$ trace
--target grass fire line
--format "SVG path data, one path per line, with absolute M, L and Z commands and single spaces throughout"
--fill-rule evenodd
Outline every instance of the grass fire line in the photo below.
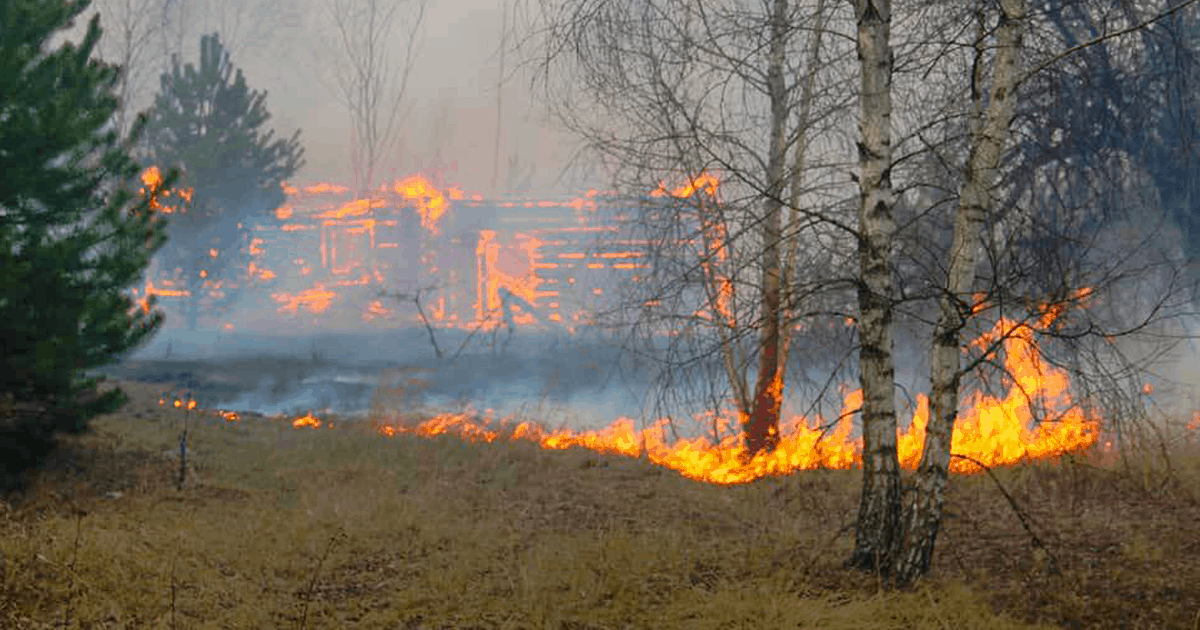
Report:
M 1200 605 L 1200 551 L 1193 534 L 1200 515 L 1200 450 L 1172 447 L 1169 466 L 1158 451 L 1123 442 L 1121 467 L 1037 461 L 993 470 L 994 476 L 958 475 L 948 488 L 948 511 L 933 575 L 912 590 L 882 592 L 877 578 L 844 565 L 854 516 L 861 482 L 853 469 L 816 470 L 745 484 L 700 483 L 650 462 L 578 448 L 550 451 L 527 439 L 459 440 L 451 416 L 423 424 L 387 439 L 370 421 L 343 421 L 314 409 L 320 428 L 293 428 L 293 416 L 270 417 L 244 411 L 239 419 L 193 409 L 188 475 L 203 474 L 181 491 L 176 486 L 177 461 L 162 449 L 174 447 L 186 402 L 175 408 L 155 383 L 121 379 L 106 385 L 125 389 L 131 401 L 120 412 L 98 417 L 93 432 L 65 439 L 66 450 L 15 505 L 0 507 L 0 628 L 60 627 L 68 616 L 79 627 L 165 628 L 184 627 L 299 628 L 308 609 L 309 628 L 648 628 L 678 630 L 701 628 L 964 628 L 991 630 L 1050 628 L 1192 628 Z M 1015 497 L 1056 560 L 1024 536 L 1008 497 Z
M 469 441 L 526 440 L 551 450 L 579 447 L 603 453 L 646 458 L 654 464 L 677 471 L 685 477 L 714 484 L 738 484 L 807 469 L 849 469 L 861 464 L 861 440 L 853 435 L 854 417 L 861 404 L 861 390 L 845 390 L 841 413 L 830 426 L 823 418 L 794 416 L 781 425 L 781 441 L 772 453 L 760 453 L 747 462 L 731 414 L 717 414 L 718 436 L 666 441 L 667 418 L 662 418 L 640 431 L 635 420 L 623 417 L 601 430 L 549 429 L 541 423 L 460 412 L 440 414 L 420 422 L 405 422 L 390 418 L 375 418 L 377 433 L 386 437 L 407 434 L 426 437 L 453 435 Z M 1068 374 L 1042 360 L 1030 326 L 1002 318 L 972 344 L 980 349 L 999 341 L 1009 382 L 1006 395 L 994 396 L 978 391 L 968 393 L 956 424 L 951 451 L 960 456 L 952 461 L 951 469 L 958 474 L 981 472 L 977 462 L 990 466 L 1012 465 L 1027 460 L 1048 459 L 1094 447 L 1100 435 L 1101 420 L 1071 398 Z M 920 394 L 908 427 L 898 431 L 898 453 L 902 466 L 914 470 L 920 458 L 929 408 L 927 396 Z M 310 411 L 289 421 L 294 428 L 334 428 Z M 236 412 L 220 411 L 216 414 L 228 422 L 240 421 Z M 713 426 L 712 413 L 696 418 L 705 426 Z

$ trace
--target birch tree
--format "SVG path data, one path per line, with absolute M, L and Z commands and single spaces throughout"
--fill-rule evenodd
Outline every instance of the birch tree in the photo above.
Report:
M 964 378 L 994 358 L 995 345 L 963 364 L 964 333 L 973 319 L 982 318 L 991 301 L 1008 302 L 1027 312 L 1006 336 L 1024 328 L 1041 337 L 1095 338 L 1111 345 L 1114 339 L 1178 315 L 1179 310 L 1168 305 L 1175 287 L 1166 284 L 1146 301 L 1139 299 L 1122 317 L 1108 321 L 1078 308 L 1083 296 L 1121 295 L 1122 283 L 1152 280 L 1163 265 L 1148 265 L 1140 253 L 1158 244 L 1124 242 L 1102 259 L 1096 255 L 1103 245 L 1094 238 L 1112 226 L 1146 217 L 1147 208 L 1111 207 L 1087 222 L 1079 219 L 1090 208 L 1063 209 L 1075 214 L 1065 225 L 1047 228 L 1033 217 L 1054 209 L 1038 205 L 1038 197 L 1029 197 L 1028 187 L 1014 186 L 1019 174 L 1047 160 L 1017 144 L 1014 120 L 1024 84 L 1051 65 L 1088 46 L 1131 33 L 1179 7 L 1167 7 L 1159 16 L 1129 17 L 1125 26 L 1102 33 L 1082 46 L 1065 42 L 1058 50 L 1044 44 L 1035 53 L 1026 45 L 1032 19 L 1025 0 L 1000 0 L 995 3 L 981 1 L 970 8 L 976 22 L 971 64 L 957 66 L 966 93 L 965 156 L 952 204 L 950 242 L 939 254 L 945 266 L 945 277 L 935 277 L 937 316 L 931 330 L 930 411 L 921 458 L 912 487 L 903 497 L 901 519 L 889 541 L 893 555 L 873 567 L 899 585 L 906 585 L 929 571 L 944 509 L 953 438 Z M 1090 192 L 1110 195 L 1130 182 L 1125 178 L 1097 182 L 1074 176 L 1067 180 Z M 1030 271 L 1039 264 L 1068 275 L 1053 279 Z M 1035 178 L 1032 186 L 1055 186 L 1056 182 Z M 873 514 L 860 512 L 860 521 L 872 522 Z M 1082 190 L 1070 190 L 1057 195 L 1078 196 Z M 927 131 L 932 128 L 921 122 L 916 127 Z M 1044 350 L 1041 359 L 1052 360 Z
M 863 479 L 854 548 L 849 563 L 860 568 L 887 570 L 891 563 L 899 530 L 900 481 L 897 442 L 894 386 L 895 376 L 892 341 L 893 277 L 892 243 L 895 226 L 893 215 L 894 195 L 891 182 L 892 156 L 891 134 L 893 53 L 891 43 L 892 4 L 890 0 L 857 0 L 854 5 L 857 29 L 861 113 L 858 151 L 860 175 L 858 309 L 860 383 L 862 388 Z
M 960 394 L 962 340 L 961 333 L 971 312 L 975 276 L 982 249 L 980 241 L 985 221 L 992 210 L 992 192 L 1001 156 L 1009 137 L 1009 127 L 1017 98 L 1017 84 L 1020 77 L 1026 10 L 1025 0 L 1000 0 L 996 40 L 996 55 L 986 107 L 979 103 L 979 91 L 975 91 L 977 120 L 972 121 L 970 154 L 954 216 L 953 244 L 947 253 L 949 261 L 945 290 L 939 301 L 940 314 L 932 336 L 930 415 L 914 493 L 906 506 L 903 551 L 896 563 L 895 574 L 898 582 L 905 583 L 928 571 L 942 515 L 950 460 L 950 449 Z

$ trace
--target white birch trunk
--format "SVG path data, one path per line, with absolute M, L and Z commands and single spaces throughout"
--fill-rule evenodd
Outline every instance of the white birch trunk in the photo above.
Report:
M 899 533 L 900 484 L 894 398 L 894 366 L 891 335 L 893 290 L 892 241 L 895 228 L 893 215 L 894 195 L 890 178 L 892 155 L 890 128 L 893 56 L 890 44 L 891 0 L 855 0 L 858 56 L 861 76 L 859 252 L 860 257 L 859 302 L 860 380 L 863 392 L 863 484 L 856 529 L 855 547 L 848 564 L 867 570 L 889 571 Z
M 933 337 L 930 414 L 917 480 L 917 491 L 906 508 L 904 546 L 896 567 L 896 582 L 906 583 L 929 570 L 943 510 L 954 424 L 957 417 L 960 375 L 961 332 L 970 314 L 971 293 L 981 252 L 981 230 L 992 208 L 991 188 L 995 185 L 997 166 L 1010 135 L 1009 128 L 1015 105 L 1026 7 L 1025 0 L 1000 0 L 1000 14 L 996 37 L 997 50 L 989 99 L 981 123 L 973 126 L 969 158 L 956 211 L 947 282 L 940 304 L 940 313 Z

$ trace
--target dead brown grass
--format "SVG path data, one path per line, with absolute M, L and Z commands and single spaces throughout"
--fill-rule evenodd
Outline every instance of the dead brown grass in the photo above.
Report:
M 982 476 L 954 478 L 950 518 L 939 541 L 934 574 L 910 592 L 885 593 L 874 578 L 840 567 L 851 543 L 858 481 L 854 471 L 816 471 L 734 487 L 702 485 L 638 460 L 574 450 L 548 452 L 528 443 L 472 444 L 450 438 L 378 437 L 367 424 L 339 423 L 332 429 L 302 430 L 261 418 L 230 427 L 209 417 L 193 424 L 194 482 L 181 493 L 173 487 L 178 464 L 163 453 L 177 446 L 179 413 L 159 410 L 154 387 L 130 384 L 131 406 L 97 421 L 93 433 L 70 443 L 27 494 L 0 508 L 0 628 L 168 628 L 992 628 L 1194 628 L 1200 607 L 1200 455 L 1179 453 L 1171 468 L 1132 472 L 1058 463 L 997 471 L 1049 549 L 1037 550 L 994 484 Z

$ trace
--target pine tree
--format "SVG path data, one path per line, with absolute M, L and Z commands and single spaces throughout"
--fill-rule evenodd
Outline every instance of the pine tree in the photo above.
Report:
M 120 69 L 91 58 L 101 32 L 98 18 L 91 19 L 82 42 L 50 48 L 50 40 L 88 7 L 88 0 L 0 0 L 0 359 L 0 485 L 6 487 L 53 449 L 57 434 L 84 432 L 91 417 L 118 408 L 125 400 L 119 389 L 97 395 L 95 379 L 85 378 L 85 371 L 108 364 L 138 345 L 158 327 L 162 314 L 136 304 L 127 290 L 138 281 L 166 235 L 152 215 L 149 196 L 134 193 L 140 167 L 129 150 L 145 121 L 123 142 L 111 123 L 118 104 L 114 93 Z
M 280 185 L 303 164 L 299 130 L 289 139 L 274 139 L 274 130 L 261 130 L 270 117 L 265 105 L 266 92 L 250 90 L 240 69 L 235 70 L 216 33 L 201 37 L 199 68 L 173 57 L 171 70 L 162 75 L 149 132 L 150 161 L 157 166 L 179 167 L 182 187 L 193 189 L 191 204 L 171 219 L 170 242 L 157 262 L 163 269 L 177 270 L 182 287 L 190 293 L 187 311 L 187 327 L 195 329 L 200 309 L 221 310 L 238 299 L 237 283 L 247 261 L 252 221 L 267 216 L 286 201 Z M 214 288 L 222 297 L 214 300 Z

